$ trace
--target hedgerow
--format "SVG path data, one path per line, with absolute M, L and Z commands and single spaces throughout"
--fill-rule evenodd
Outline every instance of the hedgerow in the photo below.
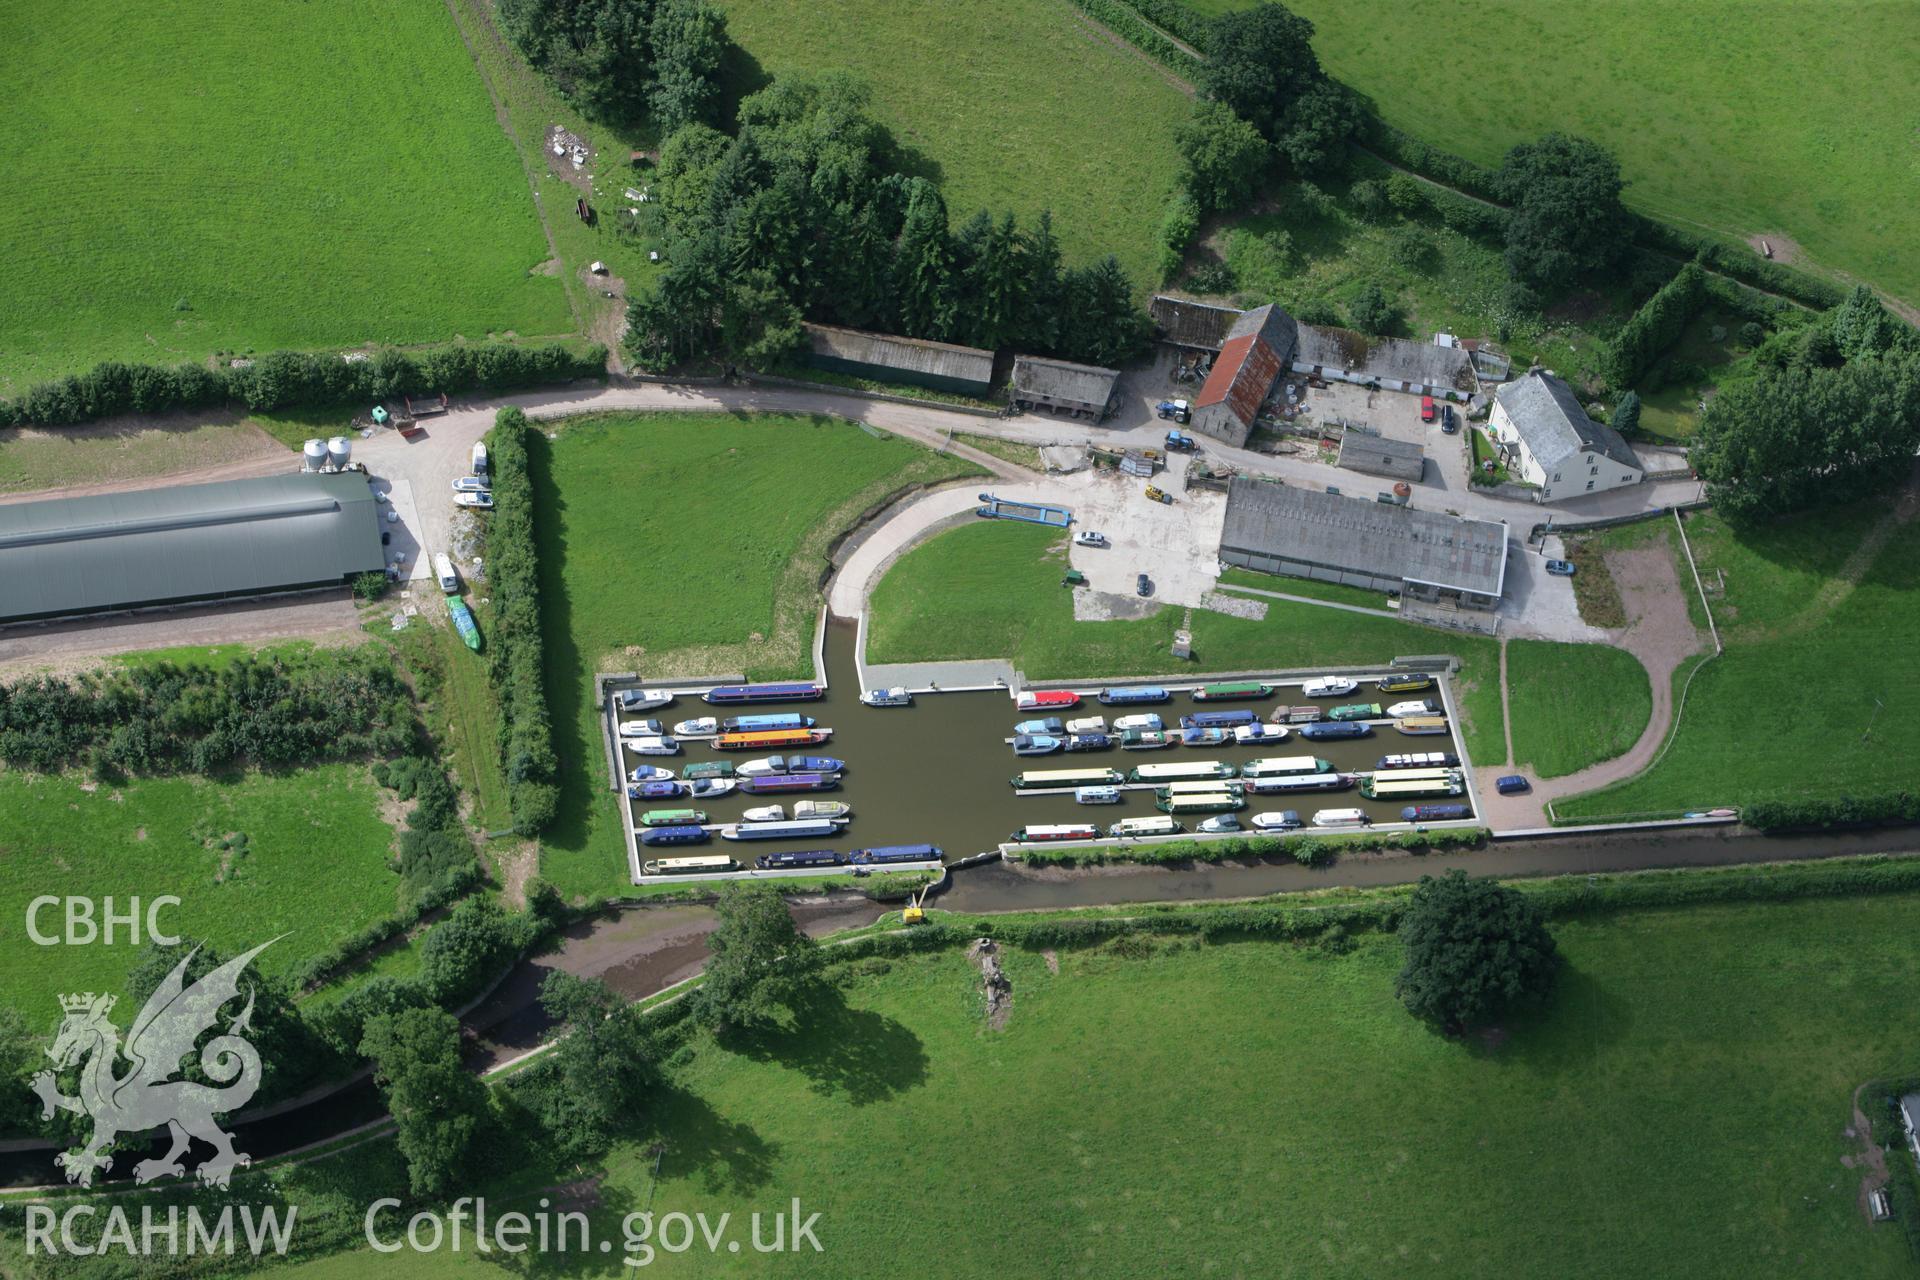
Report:
M 505 730 L 500 747 L 515 832 L 534 835 L 550 822 L 557 808 L 557 763 L 544 684 L 544 658 L 540 626 L 538 566 L 533 523 L 533 495 L 528 469 L 526 435 L 532 428 L 520 409 L 501 409 L 488 436 L 495 506 L 486 537 L 486 561 L 495 606 L 490 671 L 500 694 Z
M 1635 385 L 1650 367 L 1673 346 L 1705 300 L 1705 273 L 1697 263 L 1691 262 L 1657 291 L 1624 323 L 1607 346 L 1602 369 L 1613 389 L 1621 392 Z
M 1075 847 L 1061 846 L 1035 846 L 1021 851 L 1020 860 L 1033 865 L 1089 866 L 1122 863 L 1149 864 L 1173 864 L 1276 855 L 1287 856 L 1304 865 L 1322 865 L 1342 852 L 1369 849 L 1392 849 L 1415 853 L 1481 847 L 1488 837 L 1482 828 L 1448 829 L 1422 832 L 1328 837 L 1319 835 L 1226 837 L 1204 841 L 1187 840 Z

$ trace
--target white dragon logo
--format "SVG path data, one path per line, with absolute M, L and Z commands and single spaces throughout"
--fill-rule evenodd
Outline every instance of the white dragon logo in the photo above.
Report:
M 48 1055 L 61 1071 L 84 1061 L 78 1097 L 60 1094 L 53 1071 L 41 1071 L 31 1082 L 43 1105 L 43 1120 L 59 1109 L 92 1117 L 95 1127 L 88 1144 L 55 1157 L 68 1181 L 90 1187 L 96 1172 L 110 1169 L 113 1158 L 104 1152 L 121 1134 L 136 1134 L 164 1125 L 170 1130 L 172 1147 L 163 1158 L 140 1161 L 133 1170 L 137 1184 L 186 1173 L 180 1159 L 195 1137 L 215 1147 L 216 1157 L 201 1163 L 196 1173 L 204 1184 L 226 1188 L 234 1169 L 252 1162 L 213 1118 L 244 1105 L 259 1088 L 263 1069 L 257 1050 L 237 1032 L 249 1030 L 255 995 L 249 987 L 245 1009 L 200 1051 L 203 1074 L 223 1087 L 172 1079 L 202 1033 L 214 1025 L 224 1004 L 238 996 L 240 974 L 271 941 L 221 965 L 188 988 L 183 976 L 197 949 L 178 964 L 147 1000 L 121 1049 L 118 1030 L 108 1018 L 116 997 L 90 993 L 60 997 L 65 1017 Z M 123 1055 L 132 1068 L 117 1077 L 114 1069 Z

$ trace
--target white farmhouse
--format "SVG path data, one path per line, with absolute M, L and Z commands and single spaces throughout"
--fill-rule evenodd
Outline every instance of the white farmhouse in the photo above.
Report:
M 1509 470 L 1540 489 L 1539 501 L 1550 502 L 1640 483 L 1645 468 L 1615 429 L 1590 418 L 1565 382 L 1549 373 L 1534 371 L 1497 389 L 1489 423 L 1492 436 L 1508 459 Z

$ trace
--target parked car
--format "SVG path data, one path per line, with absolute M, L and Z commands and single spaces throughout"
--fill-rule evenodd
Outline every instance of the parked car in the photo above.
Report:
M 476 493 L 487 492 L 489 488 L 487 481 L 479 476 L 464 476 L 454 479 L 450 484 L 455 493 Z
M 1073 540 L 1075 545 L 1091 547 L 1105 547 L 1109 545 L 1108 540 L 1104 534 L 1097 531 L 1082 531 L 1075 534 Z
M 1136 589 L 1137 595 L 1141 597 L 1147 597 L 1151 595 L 1152 589 L 1152 584 L 1148 575 L 1140 572 L 1137 576 Z
M 464 507 L 490 511 L 494 506 L 494 501 L 490 492 L 486 491 L 457 493 L 454 498 L 455 504 Z
M 1504 795 L 1523 794 L 1529 792 L 1531 788 L 1527 779 L 1520 775 L 1506 775 L 1498 778 L 1496 782 L 1496 789 L 1499 794 Z
M 1454 434 L 1458 430 L 1455 412 L 1451 405 L 1443 405 L 1441 410 L 1442 416 L 1442 428 L 1444 434 Z
M 1431 423 L 1435 418 L 1435 408 L 1434 399 L 1429 395 L 1421 397 L 1421 421 Z
M 1554 576 L 1569 577 L 1574 576 L 1577 568 L 1573 563 L 1565 560 L 1554 559 L 1546 561 L 1545 568 L 1547 573 Z

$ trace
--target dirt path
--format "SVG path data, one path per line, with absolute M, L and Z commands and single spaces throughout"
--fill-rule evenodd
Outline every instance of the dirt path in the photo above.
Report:
M 1853 1091 L 1851 1118 L 1845 1136 L 1859 1140 L 1862 1147 L 1860 1154 L 1842 1157 L 1843 1167 L 1862 1171 L 1857 1200 L 1858 1209 L 1869 1222 L 1874 1221 L 1870 1200 L 1871 1193 L 1886 1185 L 1890 1176 L 1885 1153 L 1873 1139 L 1871 1125 L 1861 1106 L 1861 1094 L 1872 1082 L 1864 1082 Z
M 0 680 L 33 673 L 68 674 L 96 665 L 101 657 L 176 646 L 251 645 L 294 639 L 335 646 L 359 643 L 366 638 L 352 594 L 342 590 L 274 601 L 193 607 L 112 618 L 43 625 L 21 624 L 0 629 Z

